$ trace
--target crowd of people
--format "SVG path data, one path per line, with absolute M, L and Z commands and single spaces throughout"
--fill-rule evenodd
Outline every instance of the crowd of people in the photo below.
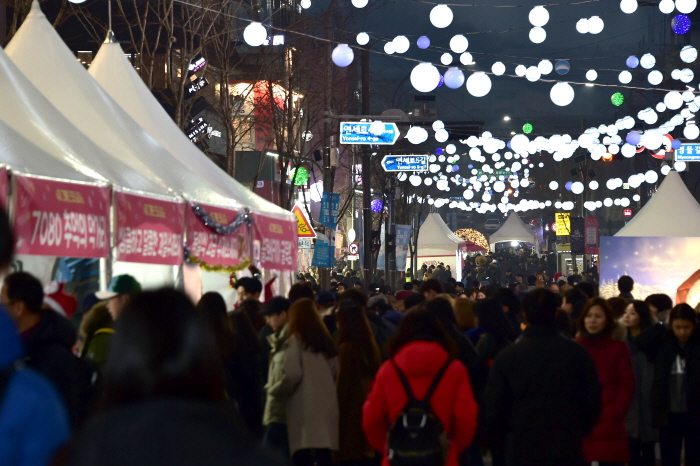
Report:
M 238 300 L 231 310 L 219 293 L 205 293 L 196 304 L 175 289 L 144 290 L 131 275 L 117 275 L 105 291 L 98 292 L 78 327 L 68 318 L 77 305 L 64 296 L 47 294 L 39 280 L 24 271 L 6 275 L 0 294 L 0 372 L 0 465 L 281 465 L 310 466 L 483 465 L 508 466 L 655 465 L 657 443 L 663 466 L 700 465 L 700 347 L 697 312 L 687 304 L 674 305 L 666 294 L 634 300 L 634 281 L 625 275 L 619 282 L 620 296 L 606 300 L 598 296 L 595 283 L 573 275 L 557 285 L 537 263 L 523 273 L 497 256 L 498 269 L 517 274 L 511 279 L 458 282 L 440 265 L 395 293 L 386 283 L 373 283 L 365 290 L 357 275 L 335 276 L 328 291 L 304 276 L 283 296 L 264 296 L 262 282 L 254 275 L 237 280 Z M 6 267 L 12 254 L 0 236 L 0 263 Z

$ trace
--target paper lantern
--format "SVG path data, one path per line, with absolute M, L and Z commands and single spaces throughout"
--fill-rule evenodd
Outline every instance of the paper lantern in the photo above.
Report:
M 675 8 L 675 5 L 673 0 L 662 0 L 659 4 L 659 10 L 664 14 L 668 14 L 672 13 Z
M 411 73 L 410 78 L 411 83 L 416 90 L 420 92 L 431 92 L 440 84 L 441 76 L 436 67 L 430 63 L 424 62 L 415 66 Z
M 623 104 L 624 102 L 624 97 L 622 93 L 618 92 L 615 92 L 611 97 L 611 103 L 615 106 L 619 106 Z
M 571 191 L 571 188 L 573 183 L 570 181 L 569 181 L 565 183 L 565 188 L 567 191 Z
M 340 67 L 346 67 L 351 64 L 354 58 L 354 54 L 351 48 L 346 44 L 340 44 L 332 51 L 332 59 L 335 64 Z
M 453 60 L 453 58 L 451 54 L 449 53 L 443 53 L 441 56 L 440 60 L 442 64 L 446 66 L 451 64 Z
M 689 14 L 695 10 L 697 5 L 697 0 L 676 0 L 675 3 L 676 9 L 681 13 L 685 14 Z
M 555 105 L 562 106 L 566 106 L 570 104 L 573 100 L 575 95 L 574 91 L 570 84 L 566 82 L 559 82 L 552 87 L 550 91 L 550 97 L 552 101 Z
M 259 22 L 251 22 L 244 30 L 243 35 L 244 41 L 250 46 L 256 47 L 262 45 L 266 41 L 267 37 L 267 31 L 263 25 Z
M 465 52 L 460 55 L 460 62 L 464 65 L 470 65 L 474 64 L 473 58 L 471 53 L 467 52 Z
M 482 97 L 488 94 L 491 88 L 491 81 L 489 77 L 486 73 L 482 72 L 475 72 L 469 76 L 466 83 L 466 87 L 468 91 L 472 96 L 477 97 Z
M 515 69 L 515 74 L 519 77 L 524 77 L 527 71 L 527 67 L 523 66 L 525 65 L 519 64 L 521 65 L 517 65 Z
M 677 150 L 682 146 L 682 142 L 680 140 L 676 139 L 675 138 L 672 142 L 671 147 L 672 145 L 672 149 Z
M 422 181 L 421 177 L 415 174 L 409 177 L 409 182 L 415 187 L 420 186 L 421 183 L 422 185 Z
M 522 134 L 517 134 L 510 140 L 510 146 L 513 151 L 517 153 L 523 153 L 527 152 L 527 149 L 530 141 L 526 135 Z M 520 165 L 518 162 L 518 166 Z
M 383 209 L 383 202 L 379 199 L 375 199 L 371 201 L 371 208 L 372 212 L 378 213 L 382 211 Z
M 452 37 L 449 44 L 452 51 L 457 54 L 460 54 L 466 51 L 468 47 L 468 39 L 463 35 L 459 34 Z
M 683 104 L 684 100 L 680 92 L 676 91 L 669 91 L 664 97 L 664 103 L 668 108 L 672 110 L 676 110 L 680 108 Z
M 392 41 L 391 41 L 384 43 L 384 52 L 389 55 L 394 54 L 395 52 L 395 47 Z
M 560 75 L 564 75 L 568 73 L 570 69 L 570 64 L 565 60 L 561 60 L 557 61 L 554 67 L 555 71 Z
M 657 182 L 659 177 L 657 172 L 653 170 L 649 170 L 645 173 L 644 177 L 645 181 L 649 184 L 653 184 Z
M 559 187 L 559 184 L 555 181 L 551 181 L 549 184 L 549 188 L 554 191 L 555 189 L 556 191 Z
M 588 21 L 588 25 L 589 33 L 594 34 L 598 34 L 602 31 L 604 27 L 604 23 L 602 19 L 598 16 L 592 16 Z
M 589 188 L 592 190 L 596 190 L 599 188 L 599 184 L 598 181 L 594 180 L 591 180 L 589 184 Z
M 449 154 L 454 154 L 456 151 L 456 146 L 453 144 L 448 144 L 445 149 L 445 151 Z
M 663 135 L 659 132 L 655 130 L 649 130 L 642 134 L 640 142 L 644 147 L 653 151 L 658 149 L 662 145 L 663 141 Z
M 427 49 L 430 45 L 430 40 L 428 37 L 424 36 L 420 36 L 417 41 L 417 46 L 421 49 Z
M 596 71 L 594 70 L 588 70 L 586 74 L 586 79 L 590 81 L 594 81 L 597 79 L 598 75 Z
M 657 102 L 656 108 L 655 106 L 657 112 L 661 113 L 667 110 L 667 107 L 665 103 L 661 102 L 659 102 L 658 104 Z
M 652 54 L 648 53 L 647 53 L 642 56 L 640 60 L 640 64 L 643 68 L 648 69 L 650 69 L 654 67 L 656 63 L 656 59 L 655 58 Z
M 681 35 L 686 34 L 690 30 L 691 26 L 691 22 L 687 15 L 679 14 L 672 19 L 671 23 L 672 29 L 675 34 Z
M 441 129 L 435 132 L 435 139 L 439 142 L 446 142 L 449 138 L 449 134 L 445 129 Z M 443 159 L 444 162 L 444 156 L 441 156 Z
M 626 66 L 632 69 L 636 68 L 639 64 L 639 59 L 635 56 L 629 56 L 626 61 Z
M 444 129 L 444 122 L 441 120 L 435 120 L 432 124 L 432 128 L 435 132 L 436 131 L 440 129 Z M 443 150 L 439 148 L 435 150 L 437 155 L 441 155 Z
M 684 83 L 690 83 L 694 78 L 694 73 L 691 69 L 687 68 L 686 68 L 680 71 L 680 80 Z
M 528 134 L 532 133 L 533 129 L 533 125 L 532 125 L 529 123 L 525 123 L 522 128 L 524 134 Z
M 410 142 L 415 145 L 421 144 L 427 140 L 429 135 L 426 129 L 420 126 L 412 126 L 406 134 L 406 138 Z
M 533 43 L 538 44 L 543 43 L 546 38 L 546 31 L 541 27 L 534 27 L 530 30 L 529 34 L 529 38 Z
M 694 140 L 698 138 L 699 135 L 700 137 L 700 130 L 697 125 L 693 124 L 689 124 L 683 129 L 683 134 L 686 138 L 690 140 Z
M 676 161 L 673 166 L 676 171 L 685 171 L 687 167 L 686 163 L 682 161 Z
M 451 67 L 445 72 L 444 79 L 445 84 L 448 88 L 455 89 L 459 88 L 464 84 L 465 80 L 464 74 L 460 69 L 455 67 Z
M 632 131 L 627 134 L 626 138 L 626 142 L 631 145 L 635 146 L 640 143 L 641 135 L 638 131 Z
M 505 65 L 501 62 L 495 62 L 492 66 L 492 71 L 494 75 L 499 76 L 503 75 L 504 74 L 506 69 Z
M 525 75 L 527 80 L 531 82 L 535 82 L 539 80 L 541 76 L 541 74 L 537 66 L 531 66 L 527 68 L 526 75 Z
M 549 20 L 549 14 L 547 10 L 542 6 L 535 6 L 529 13 L 528 18 L 530 22 L 533 26 L 540 27 L 545 26 Z
M 623 13 L 629 14 L 633 13 L 637 10 L 638 6 L 638 4 L 637 0 L 621 0 L 620 4 L 620 8 Z
M 577 181 L 572 183 L 571 187 L 571 191 L 575 194 L 581 194 L 584 190 L 584 186 L 582 182 Z
M 658 70 L 652 70 L 649 74 L 648 76 L 648 80 L 650 84 L 655 85 L 659 85 L 663 80 L 663 74 Z
M 311 4 L 311 1 L 309 0 L 301 0 L 300 5 L 303 9 L 307 9 L 310 8 Z
M 444 28 L 450 25 L 453 19 L 453 15 L 452 11 L 448 6 L 443 4 L 439 4 L 432 8 L 429 18 L 434 27 L 440 28 Z
M 368 0 L 351 0 L 351 3 L 357 8 L 363 8 L 368 5 Z
M 627 84 L 631 82 L 632 76 L 630 72 L 628 71 L 623 71 L 619 74 L 618 79 L 622 84 Z
M 394 38 L 392 42 L 394 46 L 395 52 L 401 54 L 407 52 L 410 46 L 410 42 L 406 36 L 400 35 Z
M 589 28 L 588 19 L 585 18 L 579 19 L 576 24 L 576 31 L 582 34 L 585 34 L 589 32 Z
M 546 75 L 550 74 L 553 70 L 553 66 L 550 60 L 541 60 L 538 64 L 537 66 L 539 70 L 542 75 Z
M 683 62 L 688 63 L 693 63 L 697 58 L 698 53 L 696 48 L 692 46 L 688 45 L 682 48 L 680 52 L 680 57 Z
M 357 34 L 356 40 L 359 45 L 366 45 L 369 41 L 370 37 L 369 36 L 366 32 L 362 32 Z

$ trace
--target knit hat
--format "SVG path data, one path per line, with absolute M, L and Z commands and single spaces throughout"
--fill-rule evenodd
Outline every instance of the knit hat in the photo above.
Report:
M 50 282 L 44 289 L 44 297 L 43 302 L 53 310 L 63 316 L 69 318 L 74 314 L 77 309 L 78 305 L 77 299 L 64 291 L 64 283 Z

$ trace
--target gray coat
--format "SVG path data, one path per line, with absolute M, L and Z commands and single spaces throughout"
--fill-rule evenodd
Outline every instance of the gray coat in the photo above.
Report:
M 650 405 L 651 392 L 654 373 L 654 367 L 653 363 L 649 361 L 645 355 L 628 336 L 625 340 L 631 353 L 633 367 L 635 378 L 635 392 L 625 419 L 625 426 L 629 437 L 639 439 L 643 442 L 653 442 L 658 441 L 659 437 L 658 430 L 652 427 L 652 411 Z
M 298 337 L 294 335 L 288 338 L 286 346 L 282 378 L 268 389 L 268 394 L 287 396 L 286 414 L 290 449 L 292 456 L 297 450 L 311 448 L 339 450 L 339 409 L 334 378 L 337 370 L 337 357 L 329 358 L 321 353 L 317 353 L 303 347 Z
M 265 386 L 266 394 L 266 401 L 263 418 L 263 424 L 267 425 L 271 423 L 286 423 L 286 412 L 287 398 L 285 394 L 277 393 L 272 393 L 272 388 L 277 386 L 284 375 L 283 368 L 289 325 L 287 324 L 279 331 L 269 335 L 267 338 L 271 348 L 268 373 L 268 381 Z

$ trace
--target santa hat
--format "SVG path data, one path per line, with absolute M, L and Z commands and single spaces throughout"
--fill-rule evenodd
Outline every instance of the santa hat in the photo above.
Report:
M 44 298 L 43 302 L 54 311 L 67 318 L 69 318 L 74 314 L 77 309 L 78 305 L 77 299 L 64 291 L 64 283 L 51 282 L 44 288 Z

